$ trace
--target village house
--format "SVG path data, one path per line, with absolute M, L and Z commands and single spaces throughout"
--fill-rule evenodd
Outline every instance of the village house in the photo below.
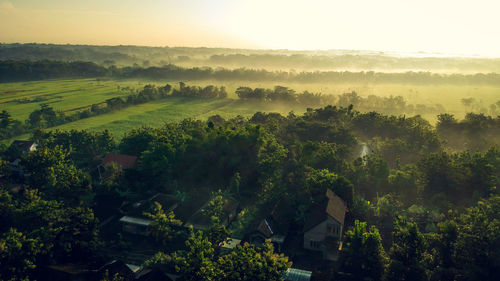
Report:
M 186 227 L 192 227 L 197 230 L 205 230 L 209 228 L 211 223 L 211 219 L 208 215 L 204 214 L 203 210 L 207 207 L 210 202 L 212 198 L 211 198 L 188 219 L 184 225 Z M 222 214 L 220 223 L 225 226 L 228 226 L 236 217 L 239 205 L 236 201 L 223 195 L 223 203 Z
M 19 151 L 23 153 L 27 153 L 31 152 L 36 151 L 36 150 L 38 146 L 35 142 L 31 141 L 23 140 L 16 140 L 12 142 L 11 146 L 12 146 Z
M 149 226 L 152 222 L 152 220 L 144 216 L 144 212 L 153 212 L 155 206 L 155 202 L 157 202 L 161 205 L 163 210 L 167 213 L 171 211 L 174 211 L 179 207 L 180 201 L 177 197 L 167 194 L 159 193 L 145 200 L 130 204 L 126 204 L 119 209 L 124 215 L 119 220 L 122 225 L 122 231 L 134 234 L 145 235 L 149 235 Z
M 293 217 L 293 211 L 289 203 L 284 200 L 280 200 L 274 207 L 268 216 L 260 221 L 257 227 L 249 236 L 249 242 L 255 245 L 262 245 L 266 239 L 270 239 L 274 245 L 276 250 L 279 252 L 282 250 L 282 246 L 287 236 L 291 221 Z
M 137 161 L 137 157 L 123 154 L 115 154 L 109 153 L 107 154 L 106 154 L 102 161 L 102 165 L 104 166 L 113 163 L 115 163 L 120 166 L 124 169 L 131 169 L 135 167 Z
M 239 239 L 232 238 L 228 238 L 220 244 L 220 248 L 222 253 L 225 253 L 233 251 L 239 244 L 240 246 L 242 241 Z
M 310 281 L 312 276 L 312 272 L 310 271 L 303 270 L 294 268 L 289 268 L 285 273 L 283 277 L 285 281 Z
M 139 267 L 127 264 L 120 260 L 114 260 L 95 268 L 96 264 L 88 264 L 82 263 L 76 264 L 70 263 L 64 264 L 48 265 L 37 269 L 38 274 L 41 278 L 37 280 L 44 281 L 96 281 L 103 280 L 107 272 L 108 277 L 112 277 L 116 274 L 119 274 L 123 281 L 131 281 L 136 279 L 136 274 Z
M 342 245 L 341 241 L 343 232 L 345 215 L 347 211 L 347 207 L 344 201 L 328 188 L 324 199 L 313 207 L 308 214 L 304 228 L 304 248 L 310 250 L 323 252 L 323 258 L 330 261 L 337 261 L 339 257 L 339 253 Z
M 102 280 L 108 272 L 108 277 L 112 278 L 115 274 L 119 274 L 122 278 L 122 280 L 126 281 L 131 280 L 135 280 L 136 271 L 138 270 L 138 267 L 126 264 L 121 260 L 113 260 L 94 271 L 97 278 L 93 280 Z
M 143 269 L 137 274 L 136 275 L 136 279 L 134 280 L 141 281 L 173 281 L 177 279 L 178 277 L 177 275 L 173 274 L 166 273 L 159 269 Z
M 18 158 L 17 158 L 13 161 L 9 163 L 11 171 L 15 174 L 19 176 L 24 177 L 25 175 L 24 171 L 21 166 L 20 164 L 22 155 L 36 151 L 36 150 L 38 146 L 35 142 L 31 141 L 21 140 L 17 140 L 13 141 L 10 147 L 11 150 L 14 150 L 14 154 L 18 155 Z
M 105 172 L 106 168 L 106 166 L 114 164 L 118 166 L 122 169 L 134 169 L 137 163 L 137 158 L 138 157 L 129 155 L 121 154 L 115 154 L 109 153 L 107 154 L 106 154 L 102 161 L 100 165 L 97 166 L 97 172 L 98 170 L 100 180 L 102 181 L 106 180 Z

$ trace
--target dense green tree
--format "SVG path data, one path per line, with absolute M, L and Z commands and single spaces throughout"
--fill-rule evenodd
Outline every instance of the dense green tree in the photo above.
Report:
M 52 149 L 58 146 L 69 152 L 70 159 L 80 167 L 83 167 L 93 169 L 100 163 L 105 153 L 110 152 L 115 148 L 115 143 L 113 135 L 107 130 L 100 132 L 92 132 L 85 130 L 74 130 L 66 131 L 56 130 L 46 132 L 42 131 L 37 133 L 36 140 L 39 147 L 47 147 Z
M 371 201 L 366 200 L 363 198 L 359 196 L 355 196 L 353 200 L 353 204 L 349 211 L 351 215 L 350 217 L 358 219 L 358 220 L 373 221 L 374 211 L 374 206 Z
M 207 237 L 206 238 L 200 230 L 196 233 L 192 233 L 185 243 L 187 249 L 174 254 L 173 258 L 176 270 L 181 274 L 181 280 L 209 280 L 214 277 L 215 268 L 213 262 L 215 255 L 214 247 Z
M 327 169 L 332 172 L 337 173 L 343 173 L 347 167 L 346 160 L 349 154 L 349 150 L 346 146 L 335 144 L 337 143 L 317 142 L 307 141 L 301 148 L 300 154 L 301 158 L 296 160 L 313 168 L 318 169 Z
M 375 226 L 368 227 L 366 222 L 360 222 L 356 219 L 354 226 L 345 233 L 342 252 L 341 270 L 349 275 L 349 280 L 381 280 L 383 276 L 386 259 L 384 250 L 382 246 L 380 234 Z
M 222 195 L 222 191 L 218 191 L 213 193 L 211 198 L 208 203 L 202 210 L 203 215 L 210 217 L 214 217 L 218 219 L 220 219 L 223 214 L 223 210 L 225 203 L 227 199 Z
M 0 225 L 1 236 L 0 241 L 0 263 L 2 279 L 7 280 L 7 275 L 18 280 L 25 276 L 30 276 L 35 268 L 41 265 L 60 262 L 75 262 L 92 260 L 94 252 L 100 244 L 98 239 L 97 222 L 91 209 L 80 207 L 69 207 L 58 201 L 48 201 L 39 197 L 36 190 L 28 190 L 14 198 L 4 192 L 0 192 L 0 208 L 2 220 L 9 225 Z
M 160 251 L 145 261 L 142 266 L 145 268 L 156 268 L 160 269 L 164 268 L 169 269 L 175 271 L 174 259 L 173 259 L 172 255 L 167 254 L 163 252 Z
M 12 121 L 11 116 L 6 110 L 2 110 L 2 112 L 0 112 L 0 129 L 4 129 L 8 128 Z
M 152 227 L 151 233 L 155 238 L 156 240 L 161 242 L 165 244 L 171 240 L 174 236 L 177 231 L 176 227 L 183 225 L 181 221 L 175 218 L 175 215 L 173 211 L 166 213 L 162 208 L 161 204 L 157 202 L 153 202 L 155 203 L 154 213 L 145 212 L 144 215 L 154 221 L 150 225 L 151 229 Z
M 246 243 L 229 253 L 223 254 L 218 253 L 215 249 L 218 245 L 212 244 L 207 236 L 202 232 L 192 233 L 186 242 L 186 249 L 174 253 L 170 255 L 160 252 L 150 259 L 143 265 L 150 268 L 174 268 L 180 275 L 180 280 L 279 280 L 283 280 L 284 274 L 291 264 L 283 254 L 276 254 L 271 243 L 268 241 L 260 248 Z
M 242 246 L 238 246 L 235 250 L 228 254 L 220 256 L 216 261 L 216 270 L 214 271 L 215 275 L 213 280 L 228 280 L 232 281 L 241 280 L 256 280 L 277 281 L 282 280 L 286 270 L 292 265 L 283 254 L 276 254 L 270 241 L 266 241 L 261 248 L 246 243 Z
M 38 188 L 46 195 L 50 198 L 55 198 L 64 199 L 74 204 L 80 203 L 83 198 L 82 196 L 87 195 L 91 188 L 89 176 L 74 166 L 69 159 L 69 153 L 57 145 L 54 149 L 44 148 L 38 149 L 27 156 L 22 162 L 23 167 L 28 174 L 27 181 L 32 188 Z
M 31 128 L 45 128 L 50 127 L 56 125 L 58 121 L 58 117 L 56 112 L 55 112 L 53 108 L 46 104 L 40 104 L 40 109 L 36 110 L 31 113 L 30 113 L 29 117 L 27 121 Z
M 437 133 L 446 141 L 448 146 L 455 150 L 459 150 L 468 149 L 472 151 L 485 151 L 492 146 L 499 144 L 499 139 L 500 133 L 498 129 L 500 118 L 491 116 L 487 116 L 481 113 L 477 114 L 472 112 L 467 114 L 463 120 L 456 120 L 453 115 L 447 114 L 438 115 L 438 122 L 436 126 Z
M 0 280 L 28 280 L 29 273 L 36 267 L 36 256 L 41 252 L 41 247 L 39 239 L 26 237 L 23 233 L 17 231 L 16 229 L 10 228 L 7 232 L 3 233 L 0 238 Z
M 322 199 L 325 193 L 328 188 L 330 189 L 342 199 L 345 201 L 348 207 L 352 206 L 353 198 L 353 185 L 344 177 L 331 172 L 325 169 L 321 170 L 315 170 L 313 169 L 308 172 L 306 176 L 306 189 L 308 194 L 305 195 L 312 197 L 313 200 L 317 202 Z
M 500 271 L 500 254 L 498 250 L 500 246 L 500 197 L 496 196 L 489 199 L 479 201 L 477 205 L 468 209 L 456 218 L 456 226 L 458 230 L 458 234 L 454 248 L 454 259 L 459 269 L 458 280 L 496 280 Z
M 459 192 L 458 188 L 464 180 L 463 179 L 464 175 L 461 170 L 456 167 L 452 158 L 449 154 L 444 152 L 442 153 L 428 155 L 428 156 L 417 163 L 418 167 L 421 172 L 422 179 L 421 179 L 424 184 L 423 196 L 432 202 L 434 196 L 443 193 L 451 195 L 455 195 Z
M 395 224 L 395 229 L 393 233 L 393 244 L 390 250 L 389 255 L 390 259 L 385 278 L 388 281 L 394 281 L 398 280 L 413 281 L 427 280 L 426 272 L 425 271 L 424 254 L 426 250 L 426 241 L 424 237 L 420 232 L 416 224 L 402 220 L 397 220 Z
M 475 207 L 468 208 L 465 212 L 452 214 L 451 218 L 439 224 L 439 229 L 437 233 L 427 234 L 430 245 L 429 249 L 432 260 L 430 264 L 431 280 L 496 280 L 499 273 L 500 263 L 500 257 L 497 250 L 500 244 L 500 227 L 499 223 L 500 217 L 500 197 L 492 197 L 486 200 L 480 200 Z
M 90 254 L 99 246 L 97 225 L 97 221 L 91 209 L 83 207 L 70 207 L 61 202 L 50 200 L 50 201 L 40 198 L 35 190 L 26 190 L 24 196 L 24 202 L 15 209 L 14 218 L 14 225 L 21 231 L 30 237 L 40 237 L 43 248 L 43 254 L 59 260 L 76 260 L 85 259 Z
M 431 233 L 425 234 L 429 244 L 429 253 L 432 258 L 430 265 L 430 280 L 451 281 L 456 280 L 457 274 L 457 264 L 455 259 L 456 243 L 458 235 L 458 227 L 455 221 L 445 221 L 439 224 L 439 229 L 437 233 Z
M 418 198 L 419 192 L 419 187 L 417 182 L 418 178 L 418 171 L 414 165 L 408 165 L 397 169 L 391 170 L 389 177 L 388 175 L 389 192 L 395 193 L 399 195 L 403 198 L 405 202 L 414 202 L 416 198 Z
M 221 245 L 224 242 L 229 238 L 230 234 L 230 233 L 226 228 L 220 221 L 218 218 L 213 216 L 211 219 L 210 226 L 204 231 L 204 235 L 208 238 L 212 245 L 217 246 Z

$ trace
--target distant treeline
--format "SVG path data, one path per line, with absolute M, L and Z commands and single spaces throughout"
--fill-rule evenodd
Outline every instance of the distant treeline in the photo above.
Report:
M 304 51 L 280 50 L 263 50 L 212 48 L 123 46 L 62 45 L 50 44 L 0 44 L 0 60 L 14 60 L 18 61 L 29 60 L 89 61 L 106 66 L 114 65 L 121 66 L 129 66 L 135 64 L 145 67 L 154 66 L 163 66 L 169 64 L 175 64 L 185 66 L 203 66 L 237 68 L 245 67 L 250 68 L 314 70 L 369 70 L 390 71 L 424 70 L 437 72 L 486 73 L 493 72 L 500 73 L 500 59 L 485 58 L 441 57 L 426 56 L 420 53 L 417 57 L 402 57 L 380 52 L 341 50 L 326 50 Z
M 351 105 L 362 112 L 373 111 L 380 112 L 386 114 L 393 114 L 397 115 L 414 113 L 421 114 L 425 113 L 438 114 L 446 111 L 442 105 L 438 104 L 433 105 L 415 104 L 407 104 L 405 99 L 401 96 L 392 96 L 384 97 L 373 95 L 365 97 L 360 96 L 355 92 L 344 93 L 340 95 L 324 95 L 321 93 L 313 93 L 306 91 L 299 93 L 290 88 L 282 86 L 276 86 L 273 89 L 242 87 L 237 88 L 235 93 L 240 99 L 249 101 L 272 102 L 279 102 L 292 104 L 296 104 L 308 107 L 318 107 L 328 105 L 336 105 L 348 108 Z
M 307 54 L 275 54 L 271 53 L 259 54 L 219 54 L 213 55 L 206 61 L 211 65 L 216 65 L 228 67 L 232 66 L 234 67 L 241 66 L 261 68 L 288 69 L 327 69 L 331 70 L 336 69 L 361 69 L 365 70 L 374 69 L 398 69 L 402 70 L 419 69 L 424 69 L 433 71 L 442 70 L 454 70 L 458 72 L 464 71 L 489 72 L 497 72 L 500 68 L 500 60 L 496 59 L 476 58 L 454 58 L 432 57 L 393 57 L 382 54 L 350 53 L 334 55 L 321 53 L 313 55 Z
M 399 73 L 367 72 L 334 71 L 298 72 L 274 71 L 241 68 L 232 70 L 221 68 L 200 67 L 187 68 L 174 65 L 168 65 L 161 67 L 142 67 L 136 66 L 119 68 L 115 66 L 106 67 L 90 62 L 36 61 L 11 61 L 0 61 L 0 82 L 7 82 L 64 78 L 91 77 L 132 78 L 184 80 L 207 80 L 205 79 L 228 81 L 273 81 L 314 83 L 337 82 L 390 83 L 435 84 L 447 83 L 452 84 L 483 84 L 500 85 L 500 74 L 492 73 L 485 74 L 481 73 L 468 75 L 464 74 L 439 74 L 427 72 L 407 72 Z
M 448 146 L 456 150 L 463 150 L 467 149 L 472 150 L 478 150 L 485 151 L 488 147 L 500 144 L 499 143 L 500 137 L 500 116 L 488 116 L 484 114 L 467 113 L 463 120 L 457 120 L 452 114 L 438 114 L 438 122 L 436 126 L 437 131 L 440 137 L 446 141 Z
M 107 76 L 109 73 L 108 69 L 91 62 L 84 62 L 80 61 L 72 62 L 66 62 L 45 60 L 43 61 L 0 61 L 0 82 L 8 82 L 23 81 L 38 80 L 62 78 L 74 78 L 79 77 L 83 78 Z
M 254 101 L 283 102 L 300 104 L 306 106 L 319 106 L 325 104 L 334 104 L 336 99 L 334 95 L 323 95 L 320 93 L 311 93 L 307 91 L 300 93 L 296 93 L 296 91 L 290 88 L 282 86 L 275 86 L 274 90 L 272 89 L 257 88 L 253 89 L 249 87 L 242 86 L 237 88 L 235 92 L 238 97 L 243 100 Z

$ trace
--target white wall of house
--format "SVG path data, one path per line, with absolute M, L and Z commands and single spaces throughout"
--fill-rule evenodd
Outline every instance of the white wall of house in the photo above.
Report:
M 342 225 L 334 219 L 329 216 L 326 220 L 304 233 L 304 248 L 309 250 L 324 251 L 323 242 L 327 236 L 336 237 L 340 240 L 342 233 Z

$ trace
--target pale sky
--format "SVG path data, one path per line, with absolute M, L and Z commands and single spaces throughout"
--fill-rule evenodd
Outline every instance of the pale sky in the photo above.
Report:
M 423 51 L 454 55 L 476 55 L 500 57 L 500 0 L 313 0 L 6 0 L 0 0 L 0 42 L 8 43 L 21 42 L 116 45 L 187 46 L 227 47 L 236 48 L 307 49 L 343 49 L 412 52 Z

